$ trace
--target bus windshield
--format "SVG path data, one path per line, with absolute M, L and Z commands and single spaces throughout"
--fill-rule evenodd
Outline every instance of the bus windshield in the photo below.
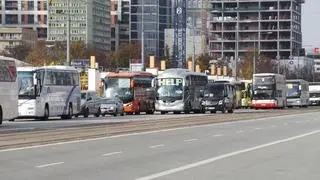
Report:
M 257 85 L 268 84 L 274 84 L 275 82 L 275 78 L 273 77 L 261 77 L 257 76 L 259 77 L 254 77 L 253 83 Z
M 275 95 L 275 91 L 273 90 L 255 90 L 253 95 L 253 99 L 274 99 Z
M 224 85 L 213 85 L 208 86 L 205 88 L 204 95 L 205 98 L 213 98 L 217 97 L 219 98 L 224 96 Z
M 183 96 L 183 83 L 182 85 L 183 80 L 180 78 L 161 78 L 163 79 L 158 79 L 157 82 L 156 86 L 157 88 L 157 99 L 160 100 L 164 100 L 168 98 L 172 98 L 176 100 L 182 100 Z
M 106 98 L 113 98 L 117 95 L 123 102 L 123 103 L 127 103 L 132 102 L 134 97 L 133 90 L 130 86 L 131 82 L 131 79 L 129 78 L 106 78 L 106 82 L 105 80 L 106 85 L 105 88 L 106 86 L 105 94 Z
M 298 83 L 287 83 L 287 97 L 290 98 L 296 98 L 300 97 L 301 92 L 300 89 L 300 84 Z
M 19 86 L 19 98 L 30 98 L 34 97 L 35 93 L 34 90 L 33 73 L 34 72 L 18 72 Z
M 311 94 L 310 92 L 310 97 L 313 98 L 320 98 L 320 92 L 316 93 L 318 92 L 312 92 Z

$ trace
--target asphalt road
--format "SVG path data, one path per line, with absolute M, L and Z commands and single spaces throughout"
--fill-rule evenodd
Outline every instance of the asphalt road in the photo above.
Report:
M 63 143 L 52 145 L 18 149 L 0 150 L 0 179 L 47 179 L 74 179 L 81 180 L 94 179 L 109 180 L 135 179 L 139 180 L 158 179 L 216 179 L 230 180 L 235 179 L 243 180 L 254 179 L 260 179 L 264 180 L 273 179 L 286 180 L 299 179 L 318 180 L 320 176 L 319 166 L 320 148 L 318 141 L 320 137 L 320 112 L 276 117 L 250 121 L 243 121 L 174 129 L 165 131 L 140 133 L 95 139 L 74 143 Z
M 140 114 L 142 115 L 131 115 L 121 116 L 113 117 L 115 116 L 97 117 L 82 118 L 84 117 L 73 118 L 72 120 L 62 120 L 58 118 L 52 118 L 47 121 L 43 121 L 31 119 L 19 119 L 14 122 L 10 122 L 6 121 L 0 126 L 0 133 L 15 132 L 19 132 L 39 130 L 47 130 L 60 128 L 64 128 L 82 126 L 97 125 L 109 123 L 129 122 L 131 121 L 152 120 L 169 119 L 173 118 L 190 117 L 203 116 L 203 114 L 170 114 L 162 115 L 159 113 L 152 115 Z M 273 110 L 236 110 L 235 113 L 247 113 L 268 112 Z M 212 115 L 207 113 L 206 115 Z

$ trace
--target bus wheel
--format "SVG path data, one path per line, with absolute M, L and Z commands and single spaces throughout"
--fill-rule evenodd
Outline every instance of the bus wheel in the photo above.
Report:
M 184 113 L 186 114 L 190 114 L 191 109 L 191 105 L 189 103 L 185 109 Z
M 3 120 L 3 116 L 2 109 L 0 106 L 0 124 L 2 124 Z
M 140 105 L 138 105 L 135 112 L 135 115 L 139 115 L 140 113 Z
M 215 114 L 217 112 L 214 110 L 212 110 L 209 112 Z
M 100 107 L 95 115 L 95 117 L 99 117 L 101 114 L 101 112 Z
M 165 111 L 161 111 L 162 116 L 163 115 L 167 113 Z
M 73 109 L 72 104 L 70 104 L 68 110 L 68 116 L 67 114 L 66 119 L 72 119 L 73 113 Z
M 49 116 L 49 109 L 47 104 L 45 107 L 43 118 L 42 116 L 41 120 L 48 120 Z
M 234 112 L 232 108 L 231 110 L 228 110 L 228 113 L 233 113 Z
M 83 114 L 84 117 L 87 118 L 88 118 L 89 114 L 89 110 L 90 109 L 86 108 Z

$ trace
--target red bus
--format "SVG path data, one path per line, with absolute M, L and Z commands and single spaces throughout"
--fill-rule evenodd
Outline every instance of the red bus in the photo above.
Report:
M 257 109 L 278 108 L 285 108 L 286 106 L 286 97 L 287 93 L 286 88 L 286 77 L 280 74 L 264 73 L 260 73 L 262 74 L 254 74 L 253 77 L 253 98 L 252 102 L 253 108 Z
M 155 95 L 154 91 L 152 87 L 152 80 L 155 76 L 153 74 L 145 72 L 121 72 L 117 73 L 109 73 L 104 79 L 104 87 L 103 93 L 105 98 L 112 98 L 116 97 L 120 98 L 123 102 L 124 106 L 124 112 L 127 114 L 140 114 L 140 112 L 145 112 L 148 114 L 153 114 L 155 110 Z

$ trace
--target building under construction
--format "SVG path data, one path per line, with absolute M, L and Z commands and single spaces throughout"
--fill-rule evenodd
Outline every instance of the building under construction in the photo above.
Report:
M 301 6 L 304 0 L 219 0 L 209 0 L 209 6 L 210 17 L 209 21 L 210 25 L 209 44 L 209 49 L 210 55 L 218 59 L 220 58 L 226 60 L 243 59 L 243 58 L 248 50 L 253 49 L 259 50 L 260 55 L 266 56 L 270 59 L 288 59 L 298 55 L 301 47 L 302 38 L 301 27 Z
M 48 15 L 47 6 L 47 0 L 17 0 L 13 1 L 2 1 L 1 3 L 0 18 L 0 27 L 13 28 L 29 28 L 37 31 L 38 37 L 40 39 L 45 39 L 47 35 L 47 13 Z

